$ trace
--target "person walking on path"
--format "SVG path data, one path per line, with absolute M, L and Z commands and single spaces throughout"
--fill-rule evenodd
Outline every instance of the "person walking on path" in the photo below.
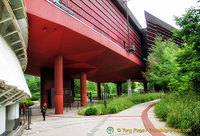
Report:
M 43 117 L 43 121 L 45 121 L 45 117 L 47 106 L 47 104 L 45 103 L 43 103 L 41 110 Z

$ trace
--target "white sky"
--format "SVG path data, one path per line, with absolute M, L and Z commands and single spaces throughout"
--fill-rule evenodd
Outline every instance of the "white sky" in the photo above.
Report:
M 146 26 L 146 24 L 144 16 L 144 10 L 164 21 L 169 24 L 177 28 L 177 27 L 174 20 L 174 16 L 178 16 L 179 17 L 183 14 L 184 14 L 186 9 L 191 7 L 192 6 L 197 6 L 197 0 L 129 0 L 128 2 L 128 6 L 131 11 L 138 21 L 143 28 L 147 27 Z

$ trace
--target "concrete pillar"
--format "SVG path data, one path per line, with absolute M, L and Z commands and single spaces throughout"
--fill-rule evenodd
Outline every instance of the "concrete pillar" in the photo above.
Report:
M 6 118 L 11 119 L 18 119 L 19 117 L 19 103 L 15 103 L 17 104 L 9 105 L 8 108 L 8 117 Z
M 55 86 L 55 114 L 63 114 L 63 56 L 60 55 L 55 58 L 54 67 L 54 78 L 55 82 L 54 80 Z
M 81 72 L 80 82 L 81 92 L 81 104 L 82 106 L 86 106 L 87 104 L 87 76 L 85 72 Z
M 117 96 L 121 96 L 122 94 L 122 89 L 121 84 L 123 83 L 119 82 L 117 84 Z
M 18 103 L 11 105 L 7 106 L 7 118 L 6 129 L 11 131 L 12 130 L 18 127 L 19 125 L 19 103 Z
M 131 84 L 131 80 L 129 78 L 127 81 L 127 84 L 128 96 L 132 96 Z
M 1 106 L 0 109 L 0 135 L 4 133 L 6 129 L 6 107 L 5 106 Z
M 147 93 L 148 92 L 147 87 L 147 82 L 145 82 L 143 83 L 144 87 L 144 92 Z
M 97 97 L 99 101 L 101 98 L 101 84 L 99 83 L 97 83 Z

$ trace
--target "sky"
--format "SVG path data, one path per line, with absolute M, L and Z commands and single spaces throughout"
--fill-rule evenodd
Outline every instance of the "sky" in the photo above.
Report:
M 178 16 L 179 17 L 183 14 L 184 14 L 186 9 L 192 7 L 192 6 L 196 6 L 200 4 L 196 2 L 198 1 L 196 0 L 129 0 L 128 2 L 128 6 L 131 11 L 138 21 L 143 28 L 147 27 L 146 26 L 146 24 L 144 16 L 144 10 L 155 16 L 169 24 L 177 28 L 178 28 L 175 23 L 174 18 L 174 16 Z

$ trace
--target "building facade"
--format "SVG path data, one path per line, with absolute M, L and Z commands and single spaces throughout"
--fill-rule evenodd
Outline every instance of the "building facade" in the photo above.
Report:
M 0 9 L 0 135 L 7 135 L 11 131 L 16 128 L 19 124 L 19 101 L 29 98 L 31 96 L 24 77 L 24 72 L 26 68 L 27 64 L 27 53 L 28 31 L 26 13 L 24 9 L 24 5 L 23 1 L 19 0 L 11 0 L 9 1 L 5 0 L 1 0 L 0 3 L 1 8 Z
M 0 15 L 0 64 L 1 62 L 0 71 L 0 134 L 4 135 L 18 126 L 19 112 L 19 101 L 30 97 L 30 93 L 23 75 L 25 73 L 41 77 L 41 104 L 46 103 L 49 108 L 55 108 L 55 114 L 63 114 L 63 107 L 73 102 L 74 92 L 74 79 L 79 78 L 81 87 L 81 105 L 84 106 L 87 104 L 87 86 L 86 81 L 89 80 L 97 83 L 97 89 L 98 99 L 101 96 L 100 83 L 113 82 L 117 84 L 117 94 L 121 95 L 121 83 L 125 81 L 135 81 L 146 82 L 141 73 L 147 68 L 143 59 L 147 57 L 148 48 L 152 45 L 156 35 L 160 35 L 166 38 L 173 38 L 178 44 L 182 43 L 181 39 L 173 37 L 171 32 L 174 28 L 150 14 L 145 12 L 147 27 L 144 32 L 144 30 L 127 7 L 126 3 L 121 0 L 23 0 L 2 0 L 0 3 L 1 8 Z
M 86 105 L 87 95 L 86 84 L 86 80 L 94 81 L 98 84 L 106 82 L 116 82 L 120 87 L 120 83 L 130 79 L 140 81 L 144 80 L 141 73 L 145 68 L 142 51 L 143 49 L 143 34 L 141 31 L 141 27 L 130 11 L 126 9 L 126 5 L 123 1 L 101 0 L 93 0 L 95 1 L 85 0 L 82 1 L 78 0 L 33 0 L 35 1 L 25 0 L 26 8 L 29 21 L 29 32 L 28 65 L 26 73 L 29 74 L 41 76 L 41 103 L 47 102 L 49 107 L 55 107 L 55 113 L 59 114 L 63 114 L 63 103 L 69 101 L 73 101 L 72 95 L 70 96 L 67 94 L 73 94 L 73 78 L 81 78 L 81 100 L 82 106 Z M 129 49 L 133 47 L 131 52 Z

